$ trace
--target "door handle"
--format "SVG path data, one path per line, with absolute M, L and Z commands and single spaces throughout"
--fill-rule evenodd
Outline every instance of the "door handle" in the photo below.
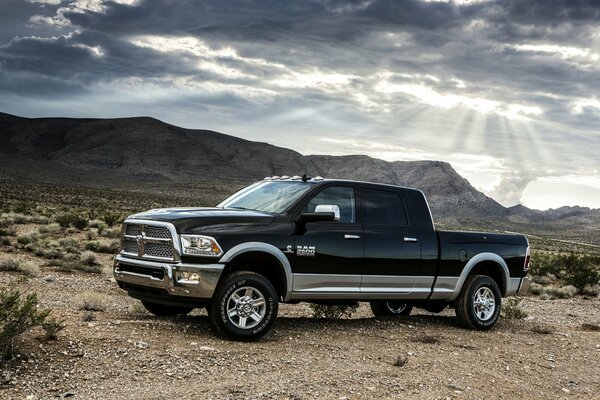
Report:
M 356 240 L 360 239 L 360 235 L 346 234 L 344 235 L 344 239 L 352 240 Z
M 413 237 L 404 237 L 403 240 L 405 242 L 418 242 L 418 239 Z

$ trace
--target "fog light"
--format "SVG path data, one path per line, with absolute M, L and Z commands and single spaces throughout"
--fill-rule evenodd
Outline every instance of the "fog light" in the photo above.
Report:
M 196 272 L 190 271 L 182 271 L 180 272 L 180 276 L 183 280 L 188 281 L 195 282 L 199 282 L 200 278 L 200 274 Z

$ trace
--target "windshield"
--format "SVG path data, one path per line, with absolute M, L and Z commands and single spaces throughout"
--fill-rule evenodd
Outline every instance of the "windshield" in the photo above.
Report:
M 286 210 L 290 206 L 307 191 L 313 186 L 304 182 L 262 181 L 251 185 L 237 192 L 217 205 L 216 207 L 249 209 L 273 213 L 280 213 Z

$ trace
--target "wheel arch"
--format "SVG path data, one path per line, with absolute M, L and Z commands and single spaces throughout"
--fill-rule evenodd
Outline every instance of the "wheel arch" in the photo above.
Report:
M 479 253 L 468 261 L 460 275 L 456 286 L 450 300 L 455 300 L 458 296 L 468 276 L 475 274 L 487 275 L 497 283 L 502 296 L 506 296 L 507 290 L 509 286 L 510 275 L 508 267 L 505 261 L 498 254 L 492 253 Z
M 289 261 L 283 252 L 276 247 L 270 244 L 262 242 L 247 242 L 235 246 L 225 253 L 218 262 L 225 265 L 224 272 L 243 270 L 247 270 L 259 273 L 269 279 L 285 302 L 290 299 L 293 285 L 293 277 Z

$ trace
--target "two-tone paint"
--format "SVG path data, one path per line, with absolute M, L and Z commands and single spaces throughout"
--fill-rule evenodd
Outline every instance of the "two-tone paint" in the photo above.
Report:
M 304 183 L 312 188 L 280 215 L 249 210 L 214 208 L 185 208 L 152 210 L 131 216 L 125 223 L 132 220 L 169 224 L 177 234 L 172 241 L 178 256 L 176 261 L 170 263 L 133 259 L 122 253 L 115 258 L 115 276 L 120 285 L 135 297 L 170 304 L 203 304 L 209 301 L 222 273 L 241 256 L 251 253 L 268 255 L 282 282 L 281 301 L 314 300 L 356 300 L 401 299 L 417 301 L 453 301 L 458 295 L 466 278 L 472 271 L 484 270 L 496 280 L 503 296 L 515 294 L 525 285 L 528 242 L 525 236 L 514 234 L 436 231 L 425 195 L 420 190 L 395 186 L 342 180 L 310 181 Z M 331 221 L 302 223 L 299 217 L 307 202 L 322 190 L 333 186 L 345 186 L 355 189 L 356 219 L 354 223 Z M 366 220 L 362 193 L 366 188 L 394 192 L 402 199 L 407 217 L 407 225 L 371 225 Z M 218 257 L 194 257 L 181 254 L 180 234 L 198 234 L 214 237 L 224 253 Z M 141 268 L 157 268 L 167 271 L 161 283 L 156 279 L 145 279 L 141 273 L 128 273 L 128 264 Z M 205 280 L 199 287 L 176 278 L 181 270 L 198 271 Z M 315 252 L 298 252 L 298 248 L 312 248 Z M 144 287 L 160 288 L 163 284 L 165 290 L 144 290 Z

